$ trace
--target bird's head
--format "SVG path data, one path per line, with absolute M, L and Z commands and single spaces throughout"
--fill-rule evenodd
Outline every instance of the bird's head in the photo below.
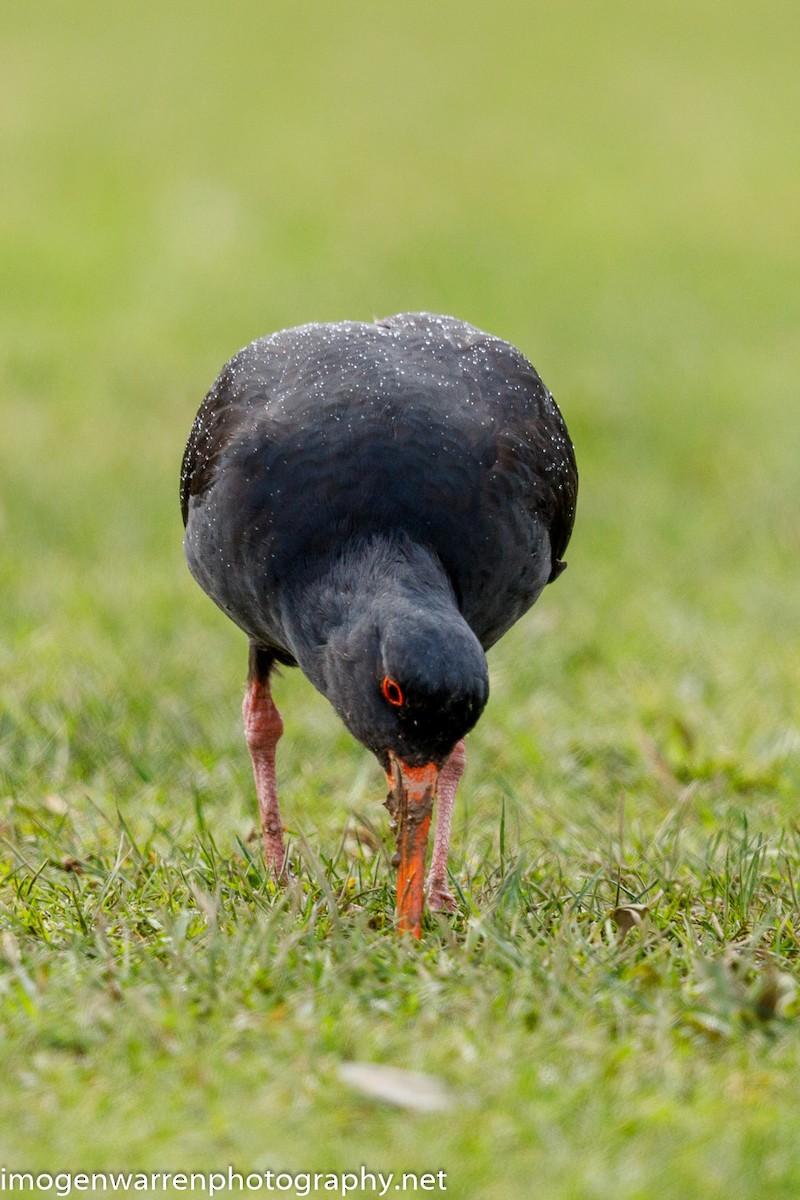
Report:
M 487 664 L 483 649 L 468 625 L 453 606 L 422 606 L 409 603 L 397 605 L 388 615 L 368 612 L 354 623 L 336 630 L 318 653 L 315 680 L 355 737 L 376 754 L 389 774 L 393 759 L 414 768 L 434 763 L 439 768 L 460 739 L 476 724 L 487 702 L 489 689 Z
M 304 674 L 326 696 L 352 734 L 377 756 L 389 774 L 393 758 L 414 768 L 430 764 L 441 767 L 459 740 L 476 724 L 487 702 L 489 689 L 486 658 L 480 642 L 459 611 L 455 591 L 438 558 L 430 550 L 407 539 L 394 536 L 352 541 L 340 553 L 309 560 L 305 574 L 298 573 L 285 597 L 282 615 L 287 643 Z

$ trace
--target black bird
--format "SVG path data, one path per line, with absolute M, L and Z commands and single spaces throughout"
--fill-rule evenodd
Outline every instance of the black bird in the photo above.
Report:
M 430 908 L 453 908 L 446 867 L 453 799 L 465 762 L 463 738 L 480 717 L 489 694 L 485 652 L 508 630 L 560 573 L 575 514 L 577 473 L 572 444 L 554 399 L 526 358 L 508 343 L 454 318 L 412 312 L 369 323 L 308 324 L 256 340 L 229 360 L 194 420 L 183 460 L 180 486 L 187 562 L 196 581 L 250 639 L 249 678 L 243 706 L 246 739 L 252 758 L 267 864 L 280 877 L 287 868 L 275 779 L 275 749 L 283 728 L 269 685 L 274 664 L 297 665 L 333 705 L 350 731 L 379 758 L 390 784 L 388 806 L 398 844 L 398 927 L 420 937 L 425 856 L 434 797 L 438 795 L 437 825 L 427 889 Z

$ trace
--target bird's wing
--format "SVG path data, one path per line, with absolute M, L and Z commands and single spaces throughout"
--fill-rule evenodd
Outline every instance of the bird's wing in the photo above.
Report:
M 190 498 L 203 496 L 211 487 L 223 457 L 247 436 L 259 413 L 263 412 L 280 385 L 280 370 L 268 354 L 261 353 L 256 360 L 254 349 L 259 343 L 253 343 L 230 360 L 203 401 L 192 426 L 183 457 L 180 480 L 180 499 L 184 525 L 188 519 Z M 265 428 L 260 433 L 262 445 L 266 443 L 268 435 Z M 272 339 L 260 339 L 264 345 Z
M 565 565 L 562 560 L 574 523 L 578 484 L 578 476 L 574 452 L 563 418 L 551 394 L 529 361 L 511 344 L 485 335 L 485 340 L 472 354 L 466 369 L 493 420 L 493 451 L 484 457 L 482 489 L 486 506 L 515 508 L 522 517 L 544 525 L 548 531 L 552 558 L 550 580 L 556 578 Z

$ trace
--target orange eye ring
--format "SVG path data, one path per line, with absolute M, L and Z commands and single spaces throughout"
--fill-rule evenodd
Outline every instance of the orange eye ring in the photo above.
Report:
M 404 698 L 402 690 L 397 682 L 387 675 L 383 680 L 381 689 L 383 695 L 387 702 L 396 707 L 402 706 L 404 702 Z

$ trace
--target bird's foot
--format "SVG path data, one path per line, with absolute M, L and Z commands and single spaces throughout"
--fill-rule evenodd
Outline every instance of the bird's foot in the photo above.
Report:
M 268 877 L 280 886 L 285 886 L 291 881 L 295 874 L 284 847 L 282 840 L 279 845 L 269 845 L 265 834 L 265 857 Z
M 283 866 L 278 867 L 268 866 L 268 872 L 269 878 L 279 887 L 287 887 L 295 877 L 295 872 L 288 862 Z
M 444 879 L 435 879 L 429 878 L 426 889 L 428 906 L 431 911 L 452 913 L 457 911 L 457 902 Z

